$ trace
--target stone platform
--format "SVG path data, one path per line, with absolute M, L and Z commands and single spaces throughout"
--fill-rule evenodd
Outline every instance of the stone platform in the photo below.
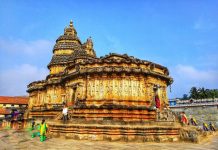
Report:
M 108 105 L 92 106 L 88 106 L 82 103 L 78 104 L 80 105 L 75 105 L 69 108 L 69 119 L 66 124 L 63 124 L 62 119 L 62 113 L 60 109 L 53 110 L 35 110 L 30 112 L 29 115 L 33 117 L 39 121 L 44 118 L 49 125 L 50 133 L 50 137 L 62 137 L 66 138 L 83 140 L 110 141 L 122 141 L 129 142 L 133 141 L 144 142 L 167 142 L 184 141 L 199 142 L 199 135 L 196 128 L 192 128 L 188 127 L 187 129 L 181 126 L 178 122 L 178 118 L 175 117 L 172 111 L 168 109 L 164 109 L 159 112 L 159 109 L 155 110 L 145 106 L 143 107 L 136 106 L 116 105 L 112 104 Z
M 180 139 L 179 131 L 180 129 L 179 125 L 175 125 L 175 123 L 165 122 L 149 122 L 141 124 L 126 124 L 123 122 L 114 122 L 113 120 L 113 124 L 110 124 L 110 121 L 108 122 L 105 121 L 96 123 L 92 122 L 90 122 L 82 123 L 77 120 L 77 122 L 70 122 L 66 124 L 61 123 L 60 121 L 54 122 L 49 122 L 50 134 L 53 137 L 62 137 L 75 139 L 82 140 L 94 140 L 99 141 L 103 140 L 110 141 L 124 141 L 129 142 L 133 141 L 146 142 L 156 142 L 179 141 Z

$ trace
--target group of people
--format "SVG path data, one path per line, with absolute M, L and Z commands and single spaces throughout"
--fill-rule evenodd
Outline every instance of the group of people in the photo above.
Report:
M 42 142 L 46 140 L 46 134 L 48 131 L 48 126 L 46 122 L 45 124 L 45 119 L 42 119 L 42 121 L 39 125 L 38 123 L 35 127 L 35 122 L 33 119 L 31 129 L 33 131 L 36 129 L 37 129 L 37 132 L 33 132 L 32 135 L 32 137 L 40 136 L 38 137 L 40 137 L 40 141 Z
M 194 126 L 198 126 L 198 124 L 195 118 L 193 117 L 191 117 L 190 122 L 189 124 L 189 121 L 185 113 L 186 112 L 181 112 L 180 116 L 181 118 L 181 123 L 184 125 L 189 125 L 190 124 Z M 206 131 L 210 131 L 208 130 L 212 131 L 216 131 L 214 124 L 213 124 L 210 122 L 208 127 L 208 124 L 204 122 L 202 126 L 203 126 L 203 130 Z
M 43 119 L 41 123 L 38 127 L 38 132 L 32 135 L 32 137 L 35 137 L 37 133 L 38 136 L 40 136 L 40 141 L 42 142 L 46 140 L 46 134 L 48 130 L 48 126 L 45 122 L 45 119 Z M 180 116 L 181 118 L 181 123 L 184 125 L 188 125 L 190 124 L 194 126 L 198 126 L 198 124 L 195 118 L 193 117 L 191 117 L 190 122 L 189 124 L 189 121 L 185 113 L 186 112 L 181 112 Z M 67 122 L 68 118 L 68 109 L 66 103 L 63 108 L 62 113 L 63 123 L 65 124 Z M 207 123 L 203 123 L 203 130 L 206 131 L 216 131 L 215 126 L 210 122 L 208 127 Z M 35 128 L 35 122 L 33 119 L 32 126 L 32 130 L 36 129 Z
M 46 140 L 46 134 L 48 131 L 48 126 L 46 122 L 45 123 L 45 118 L 44 120 L 43 118 L 41 123 L 36 125 L 35 122 L 35 120 L 32 120 L 31 130 L 34 131 L 36 128 L 37 132 L 33 132 L 32 134 L 32 138 L 33 137 L 39 136 L 40 137 L 40 141 L 42 142 Z M 68 118 L 68 109 L 66 103 L 63 108 L 62 113 L 63 123 L 65 124 L 67 122 Z
M 208 130 L 212 131 L 216 131 L 215 126 L 210 122 L 209 124 L 209 128 L 207 124 L 208 123 L 203 123 L 203 130 L 206 131 L 210 131 Z

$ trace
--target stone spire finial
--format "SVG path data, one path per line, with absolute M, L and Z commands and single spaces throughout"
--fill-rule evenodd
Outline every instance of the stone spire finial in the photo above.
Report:
M 73 27 L 73 22 L 74 21 L 70 20 L 70 25 L 68 26 Z
M 71 19 L 70 22 L 69 26 L 64 29 L 64 34 L 67 35 L 75 35 L 76 37 L 77 33 L 73 25 L 73 21 Z

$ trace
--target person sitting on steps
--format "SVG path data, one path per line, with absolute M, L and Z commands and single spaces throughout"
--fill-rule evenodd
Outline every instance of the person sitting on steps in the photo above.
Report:
M 206 123 L 203 123 L 203 130 L 205 131 L 209 131 L 208 126 Z
M 216 131 L 216 130 L 213 124 L 210 122 L 209 125 L 210 130 L 212 131 Z

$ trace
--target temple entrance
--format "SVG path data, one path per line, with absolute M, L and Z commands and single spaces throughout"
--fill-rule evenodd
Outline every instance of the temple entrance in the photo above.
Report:
M 76 100 L 77 90 L 77 86 L 76 85 L 72 87 L 73 92 L 72 93 L 72 99 L 71 100 L 72 104 L 75 104 Z

